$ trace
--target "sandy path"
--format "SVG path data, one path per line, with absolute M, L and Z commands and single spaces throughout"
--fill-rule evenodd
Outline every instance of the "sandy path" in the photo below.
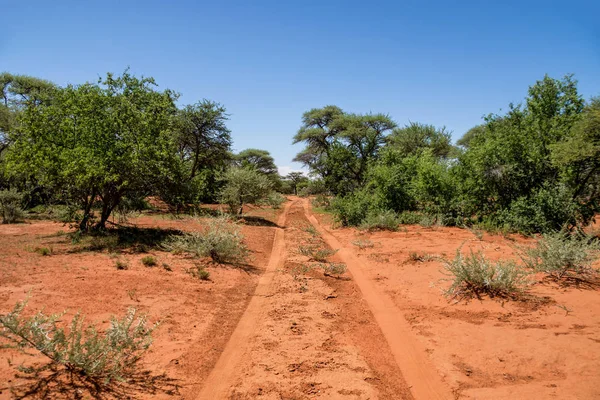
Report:
M 271 255 L 266 269 L 260 278 L 253 297 L 229 340 L 218 361 L 206 380 L 198 399 L 215 399 L 224 398 L 230 386 L 231 380 L 242 357 L 250 336 L 255 329 L 257 324 L 272 282 L 275 271 L 279 268 L 283 260 L 283 252 L 285 251 L 284 234 L 283 228 L 292 202 L 288 202 L 278 219 Z
M 306 215 L 312 225 L 317 229 L 329 246 L 339 250 L 338 255 L 347 266 L 353 277 L 354 281 L 361 291 L 364 299 L 368 304 L 390 347 L 396 361 L 406 381 L 410 386 L 413 396 L 417 399 L 453 399 L 450 389 L 444 382 L 434 366 L 427 357 L 425 349 L 413 336 L 410 326 L 400 311 L 394 304 L 392 300 L 378 291 L 362 271 L 363 267 L 351 249 L 345 247 L 310 214 L 308 199 L 303 199 L 303 204 Z
M 297 251 L 298 246 L 320 238 L 308 234 L 306 227 L 310 226 L 303 200 L 295 199 L 287 204 L 278 224 L 281 228 L 277 229 L 272 254 L 266 272 L 261 278 L 256 292 L 215 367 L 204 384 L 198 399 L 253 399 L 259 397 L 265 399 L 412 399 L 411 391 L 405 382 L 387 341 L 353 280 L 330 278 Z

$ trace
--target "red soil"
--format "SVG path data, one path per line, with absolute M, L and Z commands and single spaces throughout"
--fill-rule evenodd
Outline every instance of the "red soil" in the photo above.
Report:
M 518 301 L 489 299 L 450 302 L 441 292 L 447 285 L 440 260 L 411 261 L 409 253 L 452 258 L 457 249 L 481 249 L 491 259 L 516 258 L 514 246 L 527 244 L 530 239 L 484 235 L 481 241 L 465 229 L 408 227 L 406 231 L 365 233 L 354 229 L 332 229 L 328 215 L 313 214 L 306 200 L 292 198 L 280 212 L 252 207 L 242 229 L 253 257 L 248 266 L 237 268 L 202 261 L 211 275 L 208 282 L 200 281 L 184 271 L 199 261 L 154 249 L 148 251 L 159 259 L 159 266 L 150 268 L 141 265 L 142 253 L 125 250 L 116 256 L 105 251 L 70 252 L 73 246 L 66 236 L 55 234 L 66 227 L 50 221 L 32 221 L 26 224 L 0 226 L 0 312 L 5 312 L 31 292 L 30 309 L 56 313 L 68 308 L 67 318 L 80 309 L 90 321 L 105 323 L 111 314 L 122 315 L 130 305 L 163 322 L 154 334 L 155 342 L 143 363 L 155 376 L 165 372 L 167 379 L 146 382 L 135 391 L 115 395 L 120 398 L 279 399 L 421 399 L 444 398 L 479 399 L 529 399 L 533 398 L 586 399 L 600 398 L 600 295 L 597 288 L 563 287 L 540 280 L 531 286 L 528 297 Z M 329 260 L 348 264 L 348 272 L 339 278 L 325 275 L 317 263 L 298 253 L 299 245 L 315 244 L 340 250 Z M 137 226 L 196 230 L 202 228 L 203 220 L 190 218 L 175 220 L 158 215 L 145 215 L 132 220 Z M 27 388 L 33 383 L 18 377 L 14 366 L 0 364 L 0 399 L 11 398 L 10 387 Z M 53 386 L 32 396 L 37 398 L 86 397 L 81 388 Z M 0 350 L 1 358 L 18 362 L 39 360 L 10 350 Z M 35 252 L 35 247 L 52 247 L 52 256 L 43 256 Z M 116 270 L 116 259 L 128 262 L 129 270 Z M 372 242 L 374 247 L 359 249 L 356 240 Z M 160 267 L 163 261 L 171 265 L 172 273 Z M 314 224 L 320 235 L 308 228 Z

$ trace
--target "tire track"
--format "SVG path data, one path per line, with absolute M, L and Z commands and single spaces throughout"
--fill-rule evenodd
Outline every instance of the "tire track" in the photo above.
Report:
M 410 326 L 399 309 L 395 306 L 390 298 L 378 292 L 375 287 L 363 272 L 363 265 L 354 254 L 352 250 L 345 247 L 338 241 L 336 237 L 321 225 L 310 211 L 308 199 L 303 199 L 304 212 L 308 220 L 319 232 L 330 247 L 339 250 L 337 254 L 346 264 L 348 269 L 361 292 L 389 345 L 391 351 L 415 399 L 433 400 L 438 399 L 454 399 L 449 387 L 443 381 L 435 367 L 427 357 L 425 350 L 413 336 Z
M 204 400 L 221 399 L 226 398 L 236 373 L 238 372 L 236 368 L 248 350 L 249 339 L 260 321 L 267 295 L 277 269 L 280 268 L 285 259 L 285 251 L 284 228 L 289 210 L 294 201 L 286 202 L 283 212 L 278 218 L 276 231 L 269 262 L 257 285 L 255 292 L 247 308 L 231 336 L 213 369 L 204 383 L 201 391 L 197 398 Z

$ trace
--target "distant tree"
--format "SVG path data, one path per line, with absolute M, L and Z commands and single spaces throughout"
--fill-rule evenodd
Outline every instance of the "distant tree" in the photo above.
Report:
M 304 142 L 306 146 L 296 157 L 294 161 L 300 162 L 309 168 L 312 172 L 325 180 L 325 184 L 336 194 L 342 194 L 347 193 L 364 184 L 365 176 L 368 164 L 377 157 L 378 151 L 385 142 L 385 134 L 396 126 L 389 116 L 382 114 L 368 114 L 364 115 L 344 113 L 341 109 L 335 106 L 327 106 L 320 109 L 312 109 L 304 114 L 302 126 L 294 138 L 294 143 Z
M 171 134 L 176 108 L 174 102 L 176 96 L 172 91 L 166 90 L 161 92 L 154 89 L 155 83 L 152 78 L 137 78 L 126 71 L 122 76 L 109 75 L 97 84 L 87 84 L 56 89 L 51 102 L 39 103 L 34 99 L 27 102 L 20 118 L 19 132 L 11 135 L 12 144 L 7 155 L 8 168 L 13 174 L 28 170 L 43 184 L 62 192 L 70 199 L 78 203 L 83 210 L 83 217 L 79 225 L 81 231 L 87 231 L 93 217 L 92 206 L 98 198 L 101 203 L 100 217 L 94 227 L 103 230 L 108 218 L 124 197 L 131 194 L 151 192 L 176 163 L 175 150 Z
M 309 180 L 308 179 L 304 174 L 303 172 L 290 172 L 285 178 L 289 181 L 293 191 L 293 194 L 296 195 L 298 194 L 298 186 L 301 182 L 305 182 Z
M 225 174 L 223 178 L 225 183 L 220 194 L 221 202 L 229 206 L 232 213 L 243 214 L 243 205 L 255 203 L 265 197 L 271 192 L 272 186 L 272 182 L 263 174 L 251 169 L 232 167 Z
M 242 151 L 234 157 L 237 165 L 242 168 L 251 169 L 268 176 L 272 176 L 277 175 L 277 171 L 278 171 L 273 158 L 268 151 L 264 150 L 250 148 Z
M 404 127 L 394 129 L 387 139 L 389 146 L 394 148 L 407 157 L 425 149 L 431 149 L 432 154 L 436 157 L 441 158 L 445 158 L 450 155 L 453 149 L 451 142 L 451 132 L 447 131 L 445 127 L 437 128 L 435 126 L 412 122 Z
M 467 131 L 456 143 L 457 145 L 462 147 L 466 149 L 470 147 L 471 143 L 475 140 L 482 137 L 485 133 L 486 128 L 485 124 L 481 124 L 475 126 Z

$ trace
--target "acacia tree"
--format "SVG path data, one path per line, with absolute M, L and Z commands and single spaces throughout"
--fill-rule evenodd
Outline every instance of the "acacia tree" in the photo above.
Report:
M 91 206 L 100 198 L 101 210 L 95 229 L 104 229 L 109 216 L 125 196 L 135 193 L 150 193 L 176 162 L 171 130 L 176 109 L 174 102 L 176 95 L 171 90 L 157 91 L 153 78 L 138 78 L 125 71 L 121 77 L 110 74 L 96 84 L 89 83 L 57 89 L 51 102 L 38 104 L 34 101 L 28 101 L 20 119 L 19 134 L 10 135 L 13 143 L 7 156 L 9 168 L 14 174 L 26 170 L 30 171 L 44 184 L 64 192 L 67 197 L 81 206 L 84 213 L 79 225 L 81 231 L 87 231 L 94 216 Z
M 290 172 L 285 178 L 289 181 L 293 191 L 294 195 L 298 195 L 298 185 L 303 182 L 307 182 L 308 178 L 305 176 L 303 172 L 299 172 L 295 171 L 294 172 Z
M 244 204 L 254 203 L 264 198 L 271 192 L 272 186 L 272 182 L 264 175 L 254 170 L 236 167 L 231 167 L 225 174 L 223 178 L 225 184 L 221 192 L 221 201 L 229 206 L 232 213 L 236 213 L 242 216 Z
M 341 109 L 335 106 L 327 106 L 321 109 L 313 109 L 305 113 L 303 117 L 303 124 L 294 138 L 294 143 L 304 142 L 306 146 L 304 150 L 299 153 L 294 160 L 303 163 L 315 174 L 323 178 L 327 186 L 336 194 L 344 194 L 352 191 L 364 184 L 368 165 L 372 161 L 377 158 L 379 150 L 385 142 L 385 134 L 396 126 L 389 116 L 382 114 L 368 114 L 364 115 L 344 113 Z

